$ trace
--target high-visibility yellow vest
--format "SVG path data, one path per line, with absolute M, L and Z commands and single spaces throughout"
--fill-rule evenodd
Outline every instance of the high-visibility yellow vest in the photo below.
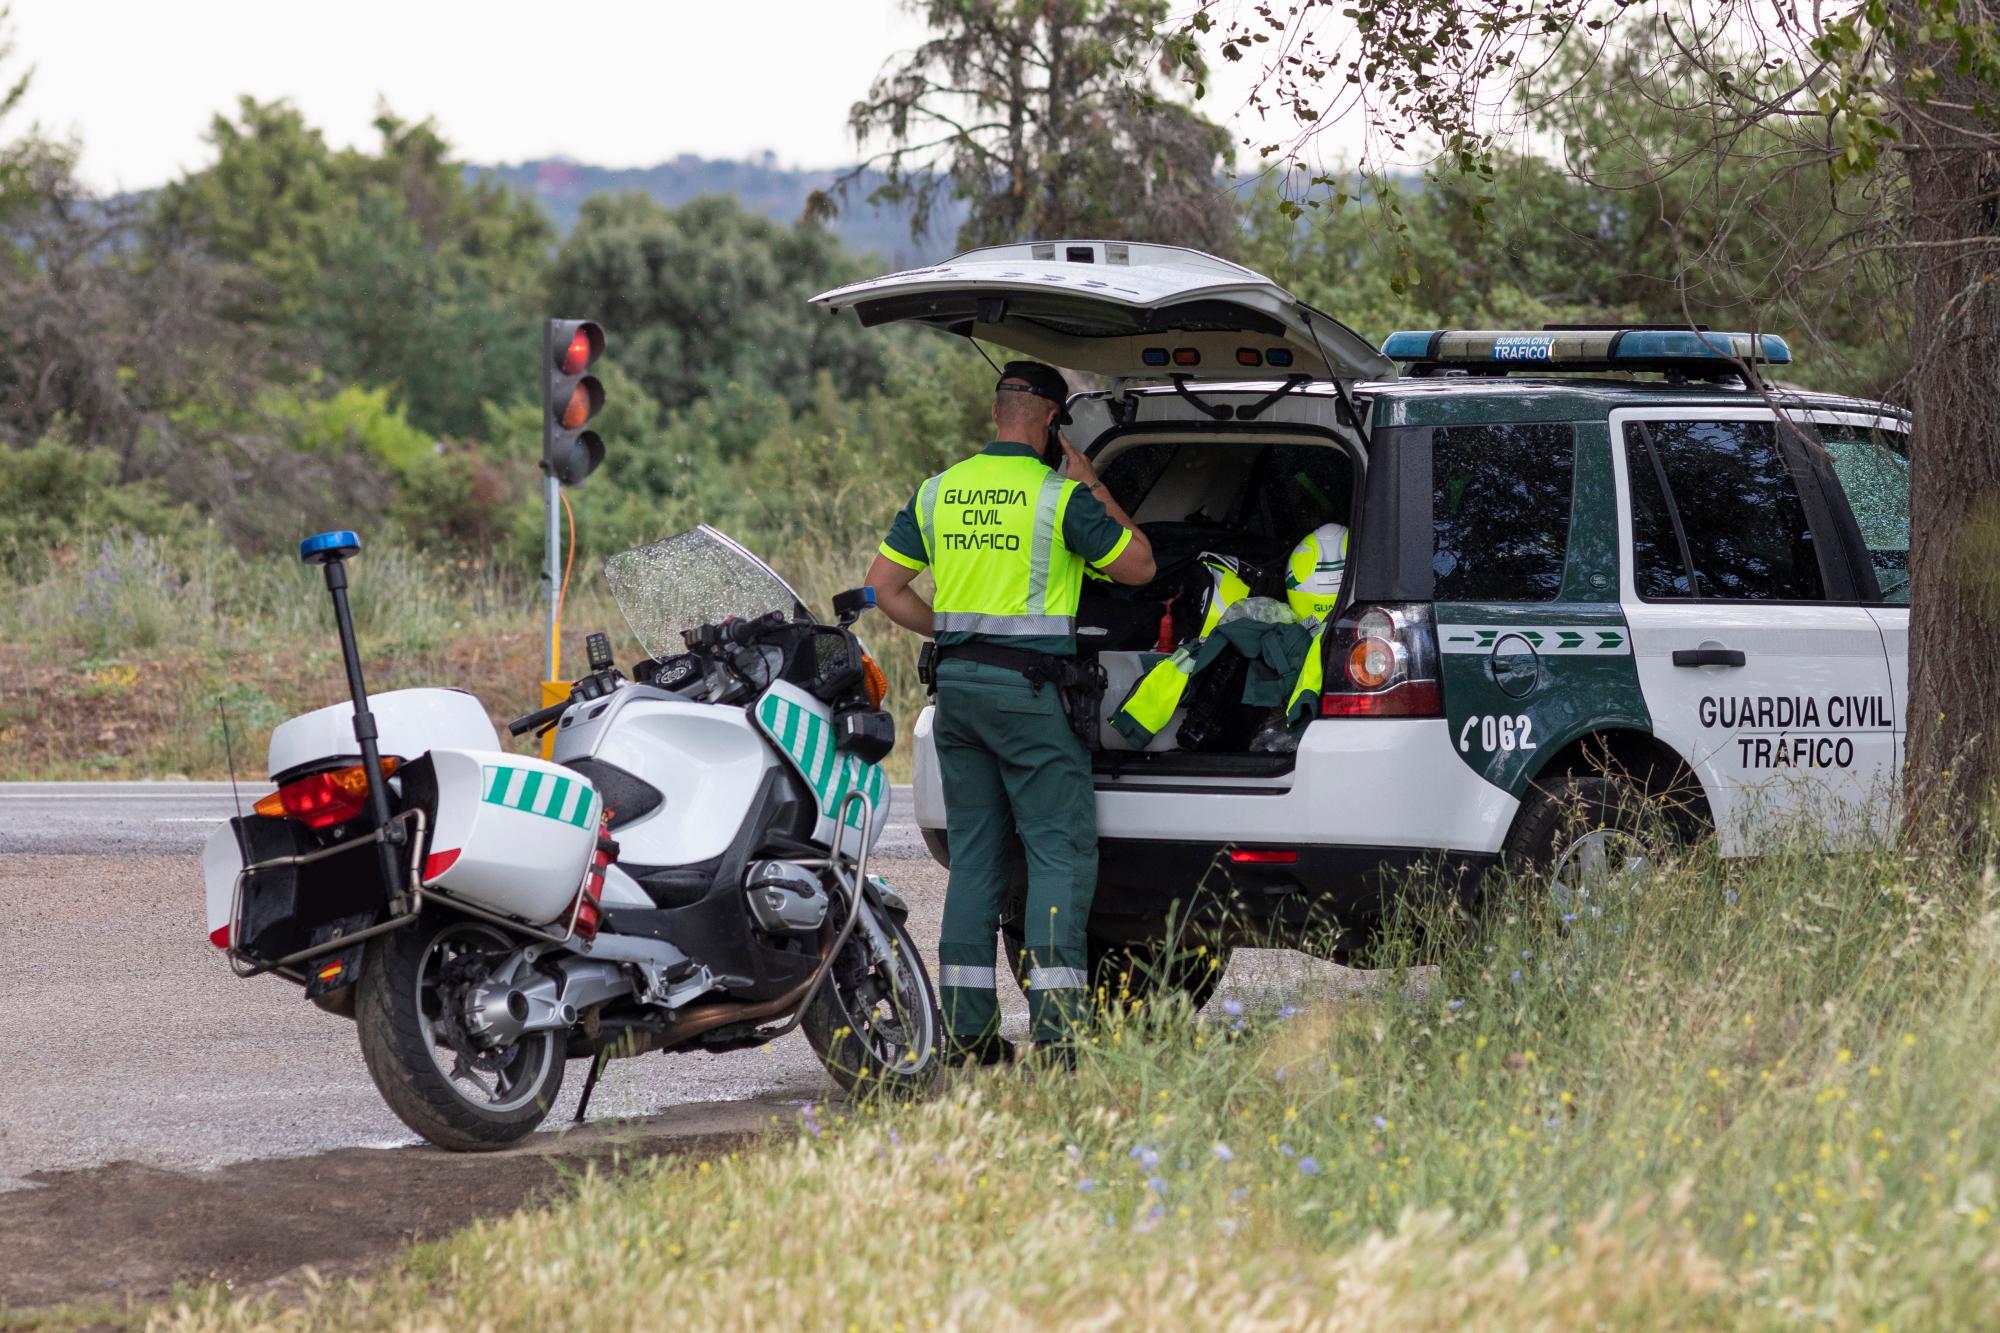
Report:
M 1250 595 L 1250 588 L 1233 567 L 1221 560 L 1203 560 L 1212 580 L 1201 629 L 1194 639 L 1179 646 L 1171 655 L 1154 665 L 1132 690 L 1114 717 L 1115 728 L 1120 718 L 1130 720 L 1118 730 L 1129 735 L 1135 727 L 1149 740 L 1166 726 L 1185 694 L 1195 669 L 1195 650 L 1214 631 L 1228 607 Z
M 1142 747 L 1166 727 L 1181 704 L 1193 675 L 1205 659 L 1201 654 L 1206 640 L 1221 623 L 1229 607 L 1249 596 L 1250 589 L 1233 566 L 1219 559 L 1204 561 L 1212 581 L 1200 634 L 1151 668 L 1133 688 L 1114 715 L 1111 725 L 1132 744 Z M 1324 682 L 1323 658 L 1325 623 L 1308 624 L 1312 644 L 1285 700 L 1284 711 L 1286 721 L 1295 724 L 1315 713 Z
M 998 637 L 1073 636 L 1086 561 L 1061 542 L 1062 521 L 1078 483 L 1060 478 L 1037 458 L 1028 455 L 980 453 L 925 481 L 916 498 L 916 517 L 935 583 L 933 622 L 937 633 L 968 633 Z

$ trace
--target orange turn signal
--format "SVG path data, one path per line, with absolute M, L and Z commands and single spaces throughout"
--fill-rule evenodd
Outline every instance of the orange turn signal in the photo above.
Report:
M 886 697 L 887 685 L 886 676 L 879 664 L 865 652 L 862 656 L 863 688 L 871 708 L 879 708 Z

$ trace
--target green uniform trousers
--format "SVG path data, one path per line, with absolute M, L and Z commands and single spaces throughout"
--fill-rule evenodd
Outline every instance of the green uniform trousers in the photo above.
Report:
M 1054 685 L 1032 686 L 1017 672 L 987 664 L 947 660 L 939 665 L 933 737 L 941 773 L 951 862 L 939 953 L 944 1014 L 950 1033 L 966 1040 L 997 1031 L 995 939 L 1016 834 L 1025 848 L 1028 878 L 1024 928 L 1027 988 L 1035 1041 L 1066 1040 L 1083 1013 L 1088 979 L 1085 927 L 1097 880 L 1097 837 L 1089 752 L 1068 726 Z

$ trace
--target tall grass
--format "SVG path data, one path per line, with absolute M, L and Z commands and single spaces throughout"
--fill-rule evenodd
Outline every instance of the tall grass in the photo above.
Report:
M 296 1310 L 213 1296 L 178 1308 L 174 1327 L 537 1327 L 603 1324 L 716 1328 L 1347 1327 L 1986 1327 L 2000 1301 L 1994 1170 L 2000 1165 L 2000 902 L 1992 870 L 1967 873 L 1887 854 L 1831 860 L 1800 852 L 1739 866 L 1700 853 L 1566 923 L 1528 903 L 1443 947 L 1419 985 L 1396 969 L 1369 999 L 1272 998 L 1268 1007 L 1217 1004 L 1199 1025 L 1168 1009 L 1104 1025 L 1073 1076 L 966 1075 L 928 1104 L 808 1108 L 764 1150 L 583 1180 L 565 1203 L 466 1230 L 367 1282 L 325 1288 Z

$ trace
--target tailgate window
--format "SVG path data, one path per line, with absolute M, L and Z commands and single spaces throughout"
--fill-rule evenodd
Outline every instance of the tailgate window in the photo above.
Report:
M 1568 544 L 1574 467 L 1574 431 L 1568 424 L 1505 424 L 1437 429 L 1432 434 L 1432 489 L 1431 502 L 1433 597 L 1439 602 L 1537 602 L 1554 600 L 1561 589 Z

